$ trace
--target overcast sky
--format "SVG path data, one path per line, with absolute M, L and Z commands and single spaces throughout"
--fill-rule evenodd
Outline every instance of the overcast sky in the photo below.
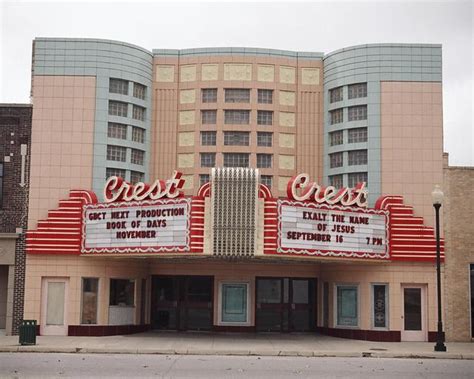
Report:
M 474 9 L 472 1 L 384 1 L 360 2 L 356 1 L 304 2 L 180 2 L 162 2 L 64 1 L 0 1 L 0 102 L 29 102 L 31 70 L 31 44 L 34 37 L 65 37 L 113 39 L 135 44 L 150 50 L 154 48 L 179 48 L 239 46 L 271 48 L 304 51 L 328 52 L 353 45 L 371 43 L 441 43 L 443 47 L 444 136 L 444 150 L 450 154 L 450 165 L 474 165 L 473 103 L 474 99 L 474 31 L 473 27 Z

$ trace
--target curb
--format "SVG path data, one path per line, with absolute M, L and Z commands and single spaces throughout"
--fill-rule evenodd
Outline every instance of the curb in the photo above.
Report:
M 67 347 L 25 346 L 0 346 L 0 353 L 65 353 L 88 354 L 139 354 L 162 355 L 210 355 L 233 356 L 270 356 L 293 357 L 333 357 L 356 358 L 382 358 L 405 359 L 442 359 L 465 360 L 474 360 L 474 354 L 468 353 L 464 354 L 456 353 L 408 353 L 374 352 L 355 352 L 333 351 L 294 351 L 284 350 L 280 351 L 276 350 L 220 350 L 176 349 L 135 349 L 113 348 Z

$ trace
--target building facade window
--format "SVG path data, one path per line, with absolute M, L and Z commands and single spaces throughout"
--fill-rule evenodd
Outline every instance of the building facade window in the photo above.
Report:
M 361 105 L 359 106 L 348 107 L 348 121 L 352 121 L 367 120 L 367 105 Z
M 109 145 L 107 145 L 107 160 L 125 162 L 126 160 L 126 148 L 121 146 Z
M 220 322 L 228 324 L 247 324 L 249 321 L 249 283 L 221 283 L 219 288 L 220 296 Z
M 261 175 L 260 178 L 260 182 L 266 186 L 270 189 L 272 188 L 273 177 L 270 175 Z
M 146 96 L 146 86 L 143 85 L 138 83 L 134 82 L 133 91 L 133 96 L 136 98 L 144 100 Z
M 114 306 L 135 306 L 135 281 L 130 279 L 110 279 L 110 290 L 109 305 Z
M 145 129 L 138 127 L 133 126 L 132 129 L 132 140 L 133 142 L 144 143 L 145 139 Z
M 106 179 L 112 176 L 116 176 L 125 179 L 126 172 L 124 169 L 114 168 L 106 168 Z
M 249 154 L 247 153 L 225 153 L 223 154 L 224 158 L 224 167 L 249 167 Z
M 134 184 L 139 182 L 143 182 L 144 178 L 144 173 L 136 171 L 131 171 L 130 174 L 130 182 Z
M 257 124 L 260 125 L 272 125 L 273 123 L 273 111 L 268 111 L 258 110 L 257 113 Z
M 367 83 L 356 83 L 358 84 L 353 84 L 348 86 L 348 98 L 351 99 L 358 98 L 367 97 Z
M 201 122 L 203 125 L 216 124 L 217 114 L 217 110 L 202 110 L 201 113 Z
M 234 89 L 230 88 L 232 89 L 225 89 L 225 102 L 228 103 L 249 103 L 250 101 L 250 89 Z
M 227 124 L 249 124 L 250 122 L 250 111 L 248 110 L 225 110 L 224 113 L 224 123 Z
M 126 117 L 128 116 L 128 104 L 123 102 L 113 101 L 109 101 L 109 115 L 115 116 Z
M 348 176 L 348 186 L 352 188 L 356 186 L 359 183 L 365 182 L 366 184 L 368 181 L 368 176 L 367 172 L 359 172 L 355 173 L 349 173 Z
M 225 131 L 224 134 L 224 145 L 231 146 L 249 146 L 250 142 L 250 133 L 248 132 L 230 131 Z
M 137 120 L 144 121 L 145 119 L 145 108 L 135 105 L 133 105 L 133 112 L 132 117 Z
M 337 188 L 342 188 L 343 186 L 343 175 L 331 175 L 333 176 L 329 176 L 329 184 L 334 187 Z
M 356 150 L 352 151 L 348 151 L 348 165 L 352 166 L 353 165 L 366 165 L 368 161 L 368 157 L 367 150 Z
M 272 145 L 273 133 L 269 132 L 257 132 L 257 146 L 264 147 L 271 147 Z
M 338 153 L 329 154 L 330 162 L 330 168 L 342 167 L 343 165 L 343 154 L 342 152 L 338 152 Z
M 201 95 L 202 103 L 216 103 L 217 101 L 217 88 L 205 88 L 207 89 L 202 89 Z
M 81 324 L 97 324 L 98 302 L 98 288 L 99 278 L 82 278 L 82 285 L 81 308 Z
M 272 166 L 272 154 L 257 154 L 257 168 L 271 168 Z
M 273 102 L 273 90 L 265 89 L 258 89 L 257 95 L 258 101 L 258 103 L 263 104 L 272 104 Z
M 122 79 L 110 78 L 109 83 L 109 92 L 119 94 L 128 95 L 128 88 L 129 84 L 128 81 Z
M 118 123 L 114 123 L 110 122 L 108 124 L 108 137 L 110 138 L 123 139 L 123 140 L 127 139 L 127 125 Z
M 343 144 L 343 131 L 341 130 L 342 131 L 337 131 L 329 133 L 330 141 L 330 146 L 340 145 Z
M 372 328 L 388 328 L 388 290 L 388 284 L 371 284 L 372 292 Z
M 204 146 L 215 146 L 216 144 L 216 131 L 204 131 L 200 133 L 201 145 Z
M 214 153 L 201 153 L 200 155 L 200 159 L 201 167 L 215 167 L 215 162 L 216 154 Z
M 329 112 L 330 118 L 330 123 L 331 125 L 341 123 L 343 122 L 343 110 L 342 108 L 338 108 L 340 109 L 333 110 Z
M 343 87 L 338 87 L 333 89 L 332 89 L 329 91 L 330 103 L 338 102 L 343 100 Z
M 201 186 L 209 182 L 210 182 L 210 175 L 208 174 L 200 174 L 199 177 L 200 182 L 200 186 Z
M 3 163 L 0 163 L 0 208 L 2 208 L 3 204 L 3 180 L 4 176 L 3 167 L 4 169 Z
M 136 149 L 131 149 L 131 163 L 134 164 L 139 165 L 143 165 L 144 163 L 144 151 Z
M 356 143 L 367 142 L 368 138 L 367 133 L 367 128 L 357 128 L 353 129 L 349 129 L 348 132 L 348 142 L 351 143 Z
M 356 327 L 359 325 L 358 314 L 359 316 L 358 303 L 359 302 L 358 295 L 358 285 L 336 285 L 336 326 L 349 327 Z

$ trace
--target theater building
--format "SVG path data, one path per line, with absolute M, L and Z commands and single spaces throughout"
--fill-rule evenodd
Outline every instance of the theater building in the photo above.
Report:
M 433 215 L 430 194 L 435 184 L 443 183 L 441 49 L 440 45 L 401 44 L 361 45 L 326 54 L 263 49 L 229 48 L 148 51 L 139 47 L 115 41 L 37 38 L 33 43 L 32 82 L 33 115 L 25 317 L 39 320 L 41 334 L 98 335 L 132 332 L 147 329 L 263 331 L 314 331 L 351 338 L 378 340 L 431 340 L 436 327 Z

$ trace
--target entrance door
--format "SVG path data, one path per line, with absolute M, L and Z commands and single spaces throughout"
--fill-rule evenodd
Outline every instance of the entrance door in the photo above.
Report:
M 151 313 L 152 326 L 154 329 L 177 330 L 211 330 L 212 326 L 213 304 L 213 277 L 201 276 L 192 276 L 188 277 L 180 276 L 154 276 L 152 284 L 152 315 Z
M 316 280 L 303 278 L 257 278 L 256 283 L 256 331 L 300 332 L 314 330 L 316 324 L 315 315 L 316 291 Z
M 62 278 L 43 278 L 42 285 L 42 296 L 40 333 L 43 335 L 68 335 L 67 310 L 68 279 Z
M 401 341 L 427 341 L 426 303 L 426 286 L 414 285 L 402 285 L 402 299 L 403 309 L 402 322 Z

